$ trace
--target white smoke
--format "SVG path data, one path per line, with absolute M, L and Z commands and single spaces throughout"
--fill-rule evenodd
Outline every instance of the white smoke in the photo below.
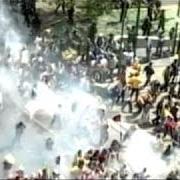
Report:
M 5 5 L 4 6 L 0 0 L 0 22 L 1 26 L 0 30 L 1 46 L 0 60 L 7 60 L 7 53 L 10 53 L 12 60 L 12 67 L 8 68 L 3 66 L 0 67 L 0 89 L 3 93 L 4 97 L 4 109 L 0 116 L 0 126 L 1 130 L 0 137 L 0 168 L 1 168 L 3 158 L 5 154 L 12 153 L 16 160 L 16 166 L 23 165 L 26 173 L 30 174 L 45 166 L 53 167 L 54 165 L 56 155 L 61 155 L 62 159 L 61 166 L 62 174 L 67 174 L 73 158 L 73 156 L 78 149 L 81 149 L 85 151 L 97 145 L 99 141 L 99 119 L 97 112 L 98 107 L 101 103 L 93 96 L 77 88 L 64 92 L 57 90 L 56 93 L 43 84 L 37 82 L 37 97 L 34 101 L 29 98 L 22 98 L 17 89 L 18 84 L 21 80 L 19 70 L 14 66 L 14 62 L 18 61 L 20 57 L 20 53 L 23 47 L 26 46 L 26 42 L 28 39 L 28 30 L 23 23 L 23 19 L 19 14 L 15 16 L 18 20 L 14 20 L 14 14 L 12 14 Z M 15 127 L 16 123 L 25 119 L 26 129 L 21 140 L 21 145 L 17 146 L 12 143 L 15 135 Z M 25 112 L 29 114 L 31 118 L 39 109 L 45 111 L 43 112 L 50 116 L 48 122 L 37 120 L 38 124 L 32 119 L 28 121 L 25 117 Z M 60 129 L 50 130 L 49 123 L 52 117 L 58 111 L 60 111 L 61 121 Z M 55 143 L 53 151 L 49 152 L 45 149 L 45 141 L 47 137 L 52 137 Z M 73 113 L 72 108 L 73 104 L 76 104 L 76 109 Z M 0 169 L 0 178 L 3 178 L 3 171 Z M 60 110 L 58 108 L 58 104 L 62 104 Z M 28 86 L 32 87 L 31 82 Z

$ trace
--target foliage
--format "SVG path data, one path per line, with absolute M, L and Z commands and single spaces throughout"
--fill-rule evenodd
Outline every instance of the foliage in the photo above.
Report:
M 112 8 L 113 5 L 111 1 L 107 0 L 108 1 L 96 0 L 86 0 L 85 2 L 86 12 L 86 16 L 92 18 L 92 19 L 96 19 L 99 15 L 100 16 L 105 13 L 110 13 L 112 9 Z

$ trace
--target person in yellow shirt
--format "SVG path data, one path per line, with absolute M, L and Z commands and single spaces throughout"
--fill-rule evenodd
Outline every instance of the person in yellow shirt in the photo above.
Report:
M 170 118 L 174 118 L 170 111 L 170 106 L 168 104 L 164 104 L 166 105 L 164 106 L 162 112 L 162 116 L 163 118 L 167 118 L 169 115 Z
M 70 170 L 71 177 L 76 179 L 77 178 L 79 177 L 83 170 L 85 164 L 83 163 L 85 163 L 84 160 L 84 159 L 80 160 L 79 160 L 78 164 L 75 165 L 75 163 Z
M 138 72 L 140 75 L 141 67 L 141 66 L 139 62 L 137 61 L 139 60 L 137 60 L 133 63 L 132 68 Z
M 140 85 L 142 82 L 139 77 L 137 73 L 135 74 L 131 77 L 129 79 L 128 83 L 130 86 L 132 90 L 131 95 L 131 99 L 135 93 L 135 101 L 137 102 L 139 94 L 139 91 Z

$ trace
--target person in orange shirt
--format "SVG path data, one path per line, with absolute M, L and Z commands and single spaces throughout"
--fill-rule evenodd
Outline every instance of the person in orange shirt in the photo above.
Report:
M 137 73 L 135 74 L 131 77 L 130 78 L 128 83 L 130 86 L 132 90 L 131 95 L 131 99 L 135 93 L 135 101 L 137 102 L 139 94 L 139 91 L 140 85 L 142 82 L 139 77 Z

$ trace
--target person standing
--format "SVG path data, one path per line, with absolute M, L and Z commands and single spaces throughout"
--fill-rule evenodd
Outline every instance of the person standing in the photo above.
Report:
M 169 35 L 170 42 L 169 43 L 169 50 L 172 55 L 173 51 L 172 53 L 173 48 L 173 43 L 175 39 L 175 29 L 173 26 L 170 30 Z
M 95 22 L 94 22 L 90 25 L 89 29 L 88 38 L 92 41 L 90 42 L 94 44 L 96 35 L 97 33 L 97 26 Z
M 121 6 L 121 11 L 120 18 L 120 22 L 123 22 L 127 15 L 128 10 L 129 6 L 129 4 L 128 0 L 120 0 Z
M 150 36 L 151 28 L 152 28 L 152 24 L 148 15 L 143 21 L 142 27 L 143 35 L 144 36 Z
M 149 62 L 151 61 L 152 47 L 152 42 L 150 38 L 148 36 L 146 39 L 146 61 Z
M 56 4 L 57 4 L 55 11 L 55 14 L 57 14 L 60 7 L 62 7 L 62 13 L 65 14 L 66 12 L 65 5 L 66 7 L 65 0 L 56 0 Z
M 132 47 L 134 54 L 135 55 L 136 41 L 136 30 L 135 26 L 131 26 L 133 27 L 130 29 L 129 28 L 128 35 L 128 46 Z
M 70 0 L 69 4 L 68 5 L 67 14 L 68 12 L 68 18 L 70 23 L 73 24 L 74 20 L 74 15 L 75 7 L 74 9 L 75 3 L 74 5 L 74 0 Z
M 150 21 L 154 20 L 153 19 L 153 10 L 154 4 L 152 0 L 148 0 L 148 9 L 147 14 L 148 16 Z
M 171 66 L 171 71 L 170 75 L 171 77 L 170 82 L 175 83 L 176 79 L 178 75 L 178 60 L 173 60 L 175 61 L 171 64 L 170 68 Z
M 144 87 L 148 85 L 150 83 L 152 75 L 154 74 L 154 70 L 152 66 L 152 65 L 151 61 L 146 67 L 145 65 L 144 71 L 146 75 L 146 80 L 144 86 Z
M 155 5 L 154 16 L 154 20 L 157 20 L 159 14 L 161 10 L 162 3 L 161 0 L 155 0 Z
M 133 75 L 129 80 L 128 84 L 130 84 L 132 88 L 131 95 L 131 99 L 135 93 L 135 101 L 137 102 L 139 94 L 140 84 L 142 83 L 137 73 Z
M 109 135 L 108 133 L 108 129 L 109 127 L 107 123 L 102 123 L 101 127 L 100 128 L 100 143 L 99 141 L 100 146 L 104 145 L 108 139 Z
M 169 67 L 168 65 L 164 71 L 163 75 L 164 83 L 164 90 L 167 91 L 169 86 L 170 78 L 171 74 L 170 69 L 170 65 Z
M 124 88 L 124 101 L 122 105 L 122 112 L 124 112 L 124 110 L 127 105 L 129 106 L 128 109 L 128 113 L 132 113 L 132 103 L 130 90 L 131 90 L 129 86 L 126 85 Z
M 178 120 L 178 115 L 177 117 L 178 111 L 178 103 L 177 102 L 175 103 L 174 104 L 170 109 L 170 112 L 174 118 L 174 121 L 177 122 Z
M 163 34 L 165 31 L 165 10 L 161 10 L 160 13 L 159 18 L 158 31 L 162 30 Z
M 158 36 L 158 40 L 156 49 L 156 53 L 159 58 L 161 58 L 163 54 L 163 49 L 164 41 L 164 37 L 163 32 L 160 32 Z
M 15 127 L 16 129 L 15 141 L 20 143 L 20 140 L 25 128 L 26 128 L 25 124 L 21 121 L 18 123 L 17 123 Z

